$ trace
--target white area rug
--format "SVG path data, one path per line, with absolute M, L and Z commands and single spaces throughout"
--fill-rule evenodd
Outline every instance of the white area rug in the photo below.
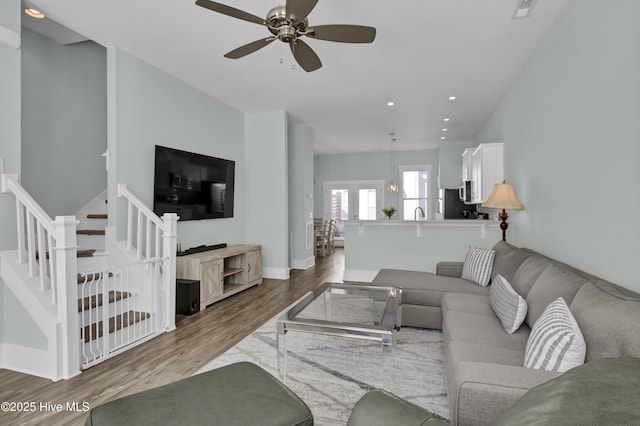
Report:
M 438 331 L 409 328 L 402 328 L 397 334 L 396 343 L 392 349 L 383 349 L 379 342 L 290 331 L 287 335 L 288 363 L 286 385 L 309 405 L 317 425 L 345 425 L 354 403 L 369 390 L 377 388 L 386 390 L 443 417 L 448 419 L 448 404 L 443 362 L 444 353 L 442 333 Z M 253 362 L 278 378 L 278 363 L 276 345 L 275 319 L 272 319 L 228 351 L 202 368 L 199 373 L 241 361 Z

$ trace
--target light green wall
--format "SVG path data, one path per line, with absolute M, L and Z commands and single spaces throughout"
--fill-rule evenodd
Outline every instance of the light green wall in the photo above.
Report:
M 462 154 L 465 149 L 473 145 L 473 143 L 469 141 L 470 142 L 447 142 L 440 145 L 438 150 L 439 162 L 439 172 L 438 176 L 439 180 L 439 188 L 443 188 L 456 189 L 460 186 L 462 177 Z
M 0 47 L 0 157 L 5 159 L 5 172 L 19 175 L 22 171 L 21 162 L 21 61 L 23 51 Z M 0 304 L 2 311 L 0 318 L 0 343 L 23 345 L 28 347 L 39 348 L 46 348 L 46 339 L 33 321 L 2 280 L 0 280 Z M 15 198 L 8 194 L 0 194 L 0 250 L 16 248 Z M 20 33 L 20 24 L 21 10 L 20 3 L 6 0 L 1 0 L 0 5 L 0 25 Z
M 288 192 L 287 151 L 287 114 L 283 111 L 245 114 L 245 135 L 246 151 L 245 155 L 247 180 L 245 224 L 247 242 L 262 245 L 263 263 L 263 273 L 266 277 L 283 279 L 289 277 L 288 262 L 289 242 L 288 223 Z
M 431 189 L 433 198 L 437 200 L 438 150 L 425 150 L 423 151 L 400 151 L 393 154 L 394 160 L 392 166 L 391 153 L 368 153 L 325 155 L 317 155 L 314 159 L 314 174 L 315 178 L 314 187 L 314 216 L 323 218 L 323 186 L 325 181 L 366 180 L 385 180 L 385 187 L 389 182 L 392 167 L 396 182 L 399 175 L 398 166 L 405 165 L 431 164 Z M 399 206 L 399 193 L 390 193 L 385 189 L 383 196 L 385 205 Z M 430 207 L 433 215 L 436 203 L 432 202 Z
M 362 227 L 358 223 L 345 225 L 345 279 L 370 281 L 378 270 L 385 268 L 435 272 L 435 265 L 441 261 L 463 261 L 469 246 L 491 248 L 499 239 L 500 231 L 496 222 L 487 225 L 483 233 L 483 225 L 467 223 L 424 223 L 391 221 L 379 221 L 375 223 L 363 222 Z M 420 236 L 418 229 L 421 225 Z
M 313 175 L 314 171 L 313 158 L 313 148 L 314 136 L 313 129 L 303 124 L 294 124 L 290 123 L 288 133 L 289 207 L 289 232 L 293 234 L 292 255 L 294 267 L 299 264 L 304 264 L 307 259 L 312 259 L 314 255 L 313 245 L 307 249 L 306 232 L 307 223 L 311 223 L 313 218 Z
M 154 148 L 156 144 L 236 161 L 234 218 L 178 222 L 178 242 L 185 248 L 202 244 L 227 243 L 245 243 L 245 224 L 246 214 L 245 202 L 246 186 L 245 181 L 244 114 L 180 81 L 119 49 L 108 48 L 109 148 L 110 171 L 109 176 L 109 200 L 116 200 L 116 183 L 126 183 L 129 189 L 148 205 L 153 206 Z M 109 206 L 110 220 L 126 221 L 122 200 L 117 209 L 113 202 Z
M 6 173 L 20 174 L 20 83 L 21 51 L 0 46 L 0 158 L 4 158 Z M 0 245 L 0 250 L 15 248 L 16 244 L 15 199 L 9 194 L 0 194 Z M 0 5 L 0 25 L 16 32 L 20 32 L 20 3 L 8 0 L 1 0 Z M 0 304 L 2 311 L 0 318 L 0 343 L 7 343 L 7 331 L 13 310 L 8 295 L 9 291 L 4 282 L 0 278 Z M 18 318 L 24 318 L 24 313 Z
M 640 207 L 637 184 L 640 180 L 640 27 L 640 3 L 636 0 L 571 0 L 480 132 L 475 143 L 501 141 L 505 142 L 505 178 L 514 185 L 525 210 L 510 213 L 509 241 L 531 248 L 634 290 L 640 291 L 636 264 L 640 256 L 640 222 L 637 217 Z
M 62 215 L 72 215 L 107 187 L 107 178 L 104 159 L 101 155 L 107 147 L 106 49 L 91 41 L 62 46 L 26 29 L 22 33 L 22 184 L 51 217 Z

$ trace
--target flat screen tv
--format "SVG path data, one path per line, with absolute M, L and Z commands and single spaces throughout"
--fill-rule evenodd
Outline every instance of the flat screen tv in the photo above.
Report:
M 234 161 L 184 151 L 156 145 L 155 150 L 154 195 L 154 211 L 159 217 L 166 213 L 176 213 L 182 221 L 233 217 L 234 207 L 234 183 L 235 165 Z

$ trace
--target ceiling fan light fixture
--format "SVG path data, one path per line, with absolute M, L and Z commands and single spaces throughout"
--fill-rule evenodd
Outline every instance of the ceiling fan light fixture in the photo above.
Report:
M 45 17 L 44 13 L 32 8 L 29 8 L 25 9 L 25 14 L 27 14 L 27 15 L 37 19 L 44 19 Z
M 308 27 L 307 16 L 314 8 L 319 0 L 287 0 L 285 6 L 276 6 L 269 11 L 265 19 L 236 8 L 210 0 L 196 0 L 196 5 L 231 17 L 267 27 L 273 36 L 267 39 L 262 39 L 246 44 L 229 52 L 223 56 L 232 59 L 239 59 L 264 47 L 271 42 L 276 39 L 289 44 L 294 58 L 300 67 L 309 72 L 319 69 L 322 64 L 316 53 L 301 38 L 305 36 L 320 40 L 347 43 L 370 43 L 374 41 L 376 33 L 376 28 L 358 25 L 341 24 L 323 25 Z

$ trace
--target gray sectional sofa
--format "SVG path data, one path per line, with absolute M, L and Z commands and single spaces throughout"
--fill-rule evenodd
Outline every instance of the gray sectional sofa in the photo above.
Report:
M 489 297 L 490 287 L 483 287 L 461 278 L 463 262 L 445 262 L 437 265 L 436 273 L 386 269 L 381 270 L 373 281 L 373 285 L 391 285 L 403 288 L 403 326 L 442 329 L 445 341 L 445 367 L 448 385 L 451 424 L 460 426 L 489 424 L 530 389 L 562 374 L 557 372 L 524 368 L 524 354 L 531 328 L 549 304 L 559 297 L 564 298 L 579 326 L 586 343 L 586 362 L 603 358 L 629 356 L 640 357 L 640 295 L 631 291 L 525 248 L 517 248 L 505 242 L 499 242 L 494 246 L 495 254 L 492 276 L 502 275 L 527 302 L 528 310 L 525 321 L 515 333 L 507 335 L 491 307 Z

